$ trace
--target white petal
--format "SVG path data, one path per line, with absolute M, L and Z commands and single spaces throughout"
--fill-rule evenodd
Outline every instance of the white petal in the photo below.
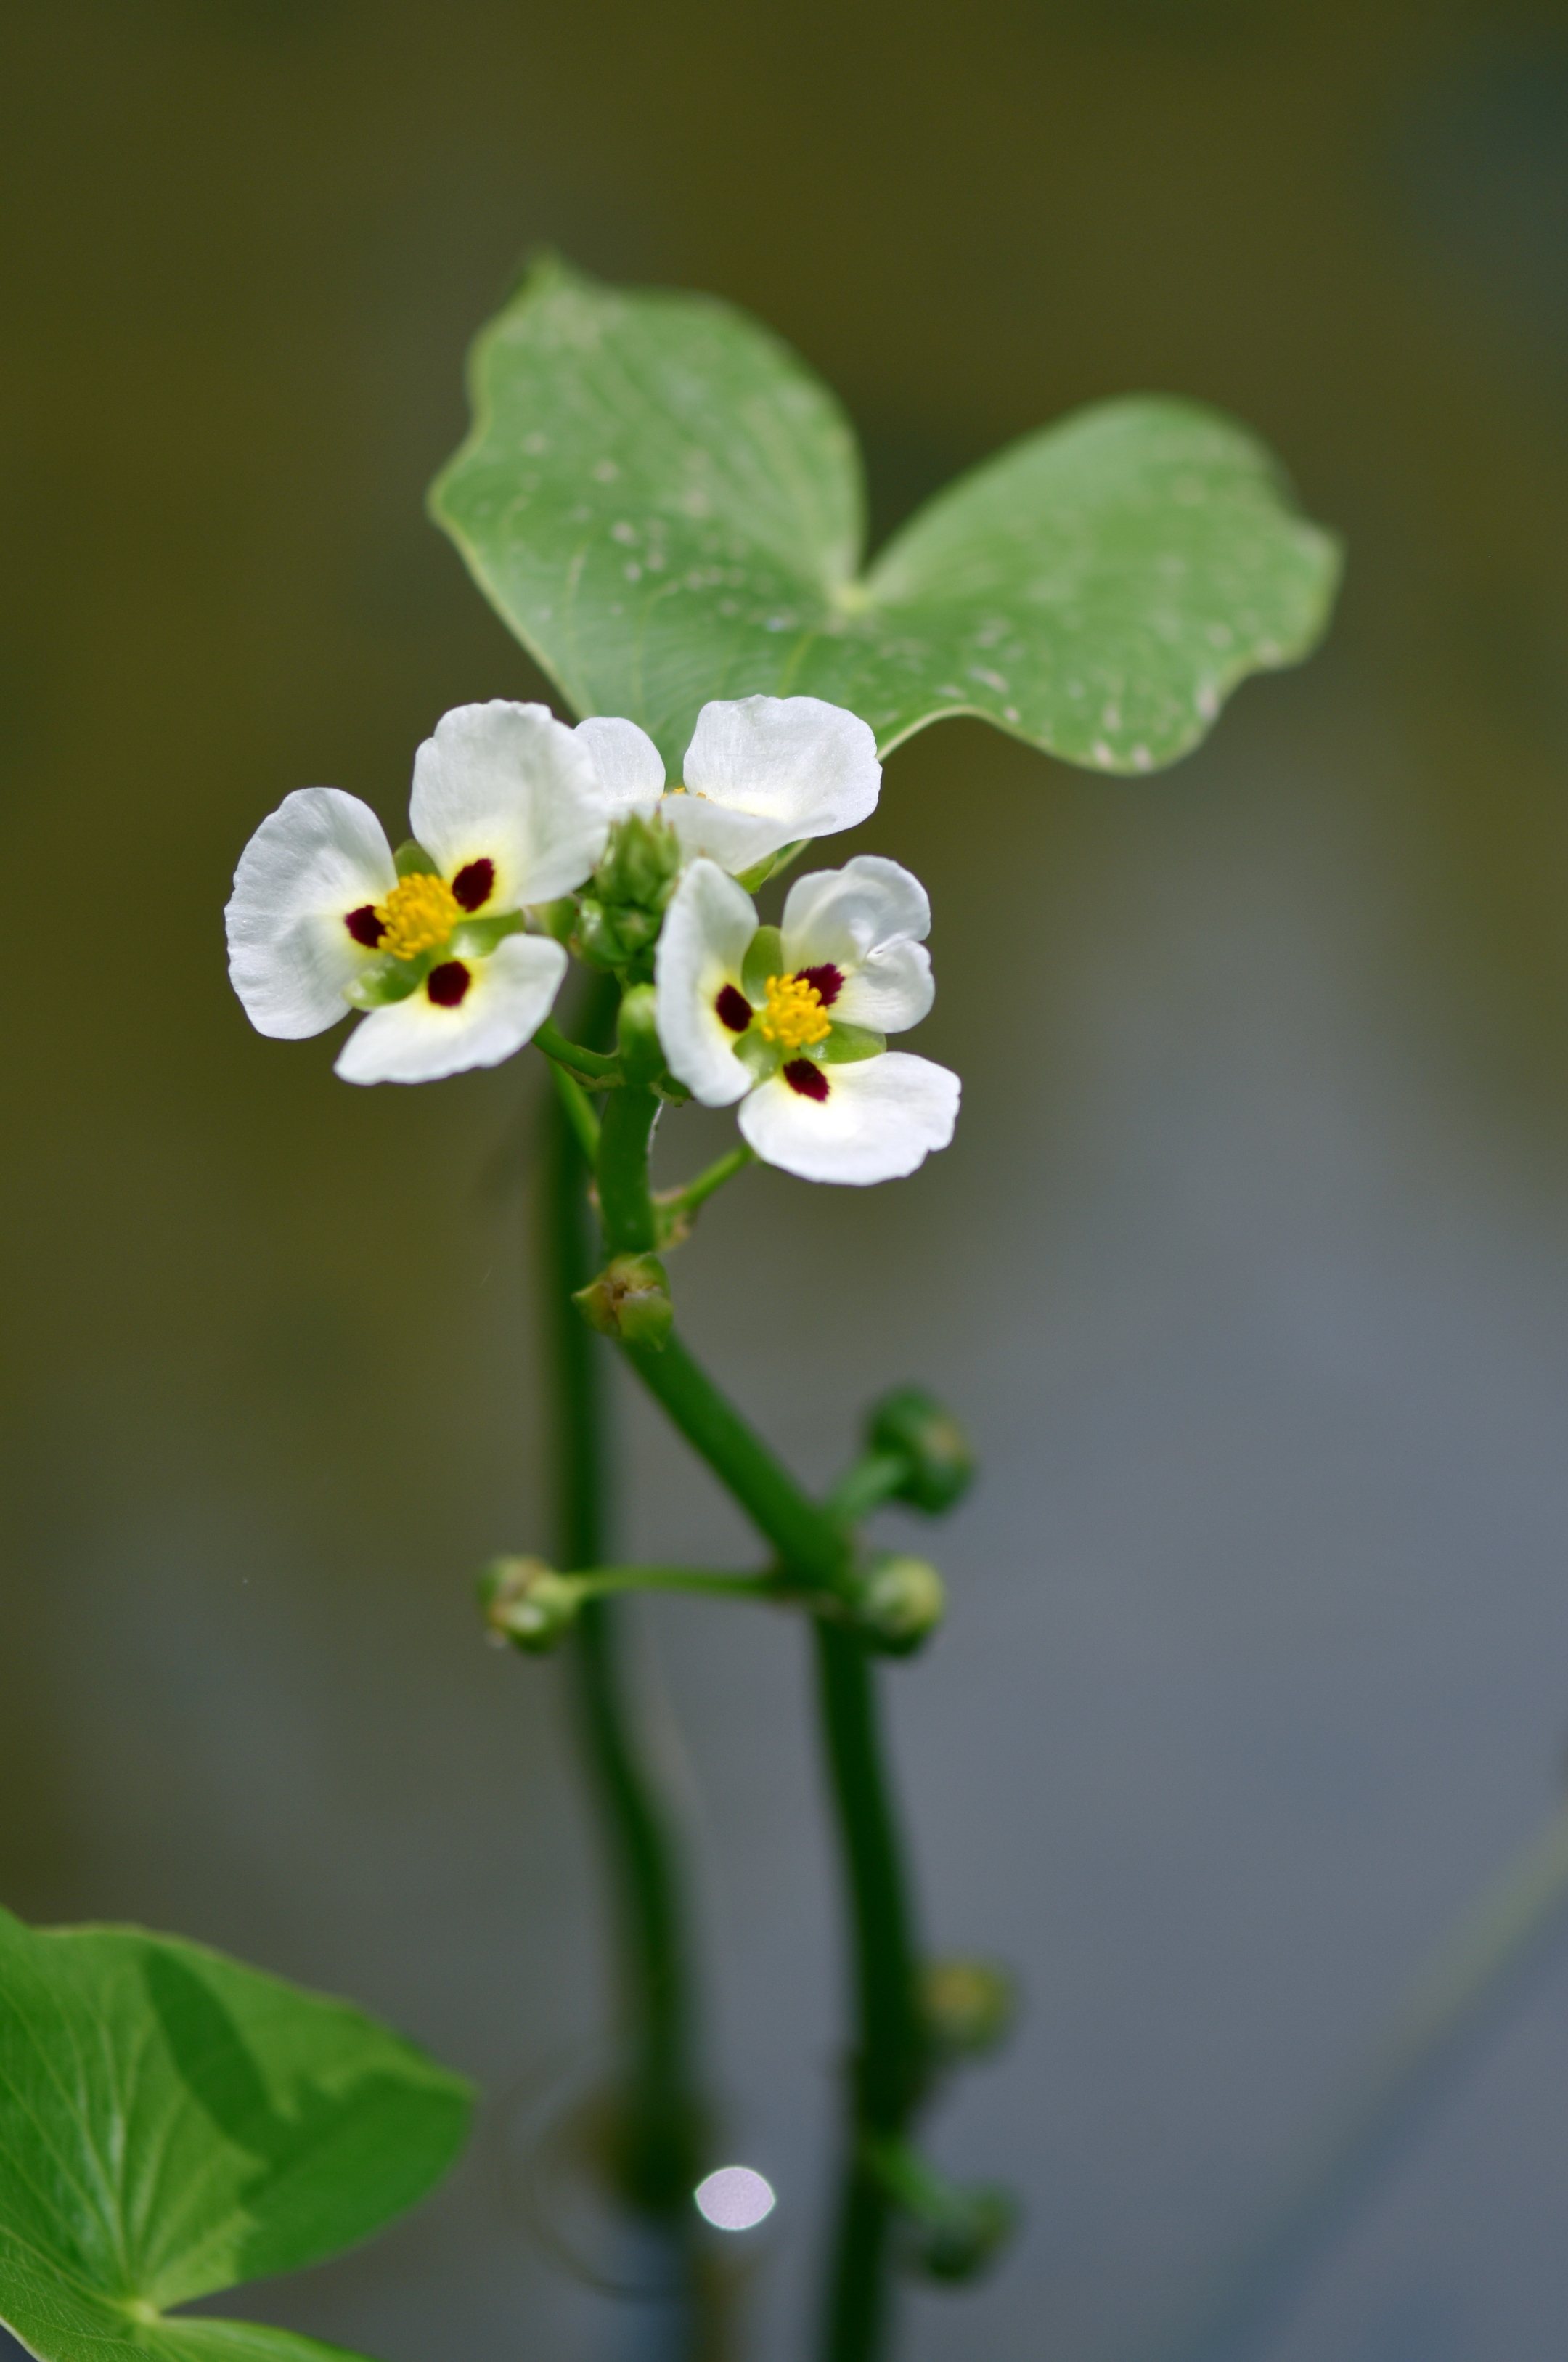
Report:
M 805 1179 L 863 1186 L 911 1174 L 930 1152 L 946 1146 L 952 1136 L 959 1105 L 959 1076 L 934 1063 L 905 1054 L 889 1053 L 861 1062 L 819 1069 L 828 1082 L 828 1098 L 822 1102 L 796 1092 L 782 1074 L 754 1090 L 739 1111 L 738 1123 L 743 1136 L 761 1159 Z
M 530 1040 L 550 1010 L 569 963 L 565 948 L 552 939 L 517 934 L 504 939 L 487 959 L 467 963 L 472 980 L 460 1005 L 447 1009 L 432 1002 L 424 985 L 408 999 L 370 1012 L 350 1036 L 335 1065 L 338 1076 L 355 1083 L 429 1081 L 505 1060 Z
M 848 710 L 809 697 L 780 699 L 756 695 L 740 701 L 710 702 L 701 709 L 685 760 L 683 781 L 692 793 L 768 820 L 775 833 L 767 851 L 798 838 L 817 836 L 849 827 L 867 818 L 878 801 L 881 775 L 873 731 Z
M 883 856 L 857 855 L 839 870 L 812 873 L 795 881 L 786 900 L 782 923 L 785 963 L 791 971 L 828 965 L 838 967 L 845 982 L 831 1006 L 834 1018 L 890 1032 L 917 1024 L 930 1010 L 935 991 L 922 941 L 932 923 L 928 899 L 919 881 L 899 864 Z
M 629 719 L 596 715 L 579 723 L 573 734 L 588 750 L 600 784 L 617 817 L 633 810 L 650 814 L 665 789 L 665 771 L 662 758 L 651 738 Z
M 382 900 L 396 883 L 392 856 L 381 823 L 367 804 L 339 789 L 316 788 L 296 790 L 258 829 L 241 856 L 226 915 L 231 982 L 255 1028 L 273 1038 L 300 1039 L 321 1032 L 347 1014 L 343 988 L 373 954 L 350 937 L 344 922 L 348 912 Z
M 658 810 L 677 832 L 687 861 L 705 856 L 734 875 L 744 872 L 794 839 L 801 832 L 777 821 L 728 807 L 699 795 L 674 793 L 664 796 Z
M 542 705 L 492 701 L 457 708 L 444 715 L 416 752 L 410 811 L 412 829 L 449 881 L 468 864 L 486 858 L 495 865 L 495 885 L 481 911 L 484 916 L 561 896 L 583 883 L 604 846 L 611 810 L 588 747 Z
M 685 873 L 667 911 L 656 953 L 657 1023 L 668 1069 L 706 1106 L 730 1105 L 750 1087 L 753 1076 L 734 1053 L 738 1032 L 723 1023 L 716 1004 L 727 987 L 738 993 L 742 965 L 757 924 L 754 907 L 743 889 L 711 861 L 699 859 Z
M 848 976 L 829 1013 L 834 1020 L 890 1034 L 917 1025 L 929 1012 L 935 996 L 929 953 L 923 944 L 901 942 L 873 952 L 859 970 Z

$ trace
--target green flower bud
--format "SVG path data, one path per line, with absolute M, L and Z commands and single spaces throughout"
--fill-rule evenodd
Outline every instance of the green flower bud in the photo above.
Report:
M 874 1406 L 867 1418 L 867 1440 L 870 1451 L 901 1456 L 907 1462 L 909 1473 L 890 1496 L 927 1514 L 940 1514 L 955 1506 L 968 1489 L 977 1466 L 971 1444 L 956 1420 L 936 1400 L 918 1388 L 905 1387 L 889 1394 Z
M 617 922 L 620 913 L 607 910 L 595 897 L 584 893 L 577 909 L 575 930 L 570 939 L 571 947 L 588 965 L 610 971 L 626 966 L 633 954 L 623 939 Z
M 852 1619 L 875 1648 L 888 1654 L 905 1655 L 918 1650 L 943 1618 L 945 1604 L 944 1584 L 936 1569 L 924 1561 L 886 1553 L 855 1578 L 849 1604 Z
M 597 898 L 606 904 L 634 906 L 652 917 L 654 934 L 657 932 L 657 922 L 672 895 L 681 866 L 681 844 L 668 822 L 657 812 L 648 818 L 634 812 L 613 824 L 606 849 L 593 875 Z
M 573 1295 L 572 1300 L 588 1324 L 600 1332 L 625 1342 L 663 1348 L 673 1322 L 673 1306 L 664 1265 L 652 1254 L 619 1255 L 590 1285 Z
M 911 2245 L 911 2261 L 927 2276 L 949 2283 L 970 2279 L 986 2268 L 1013 2231 L 1017 2221 L 1017 2203 L 1007 2191 L 991 2184 L 954 2191 L 951 2204 L 938 2219 L 922 2224 Z
M 1017 1996 L 1013 1981 L 1002 1967 L 981 1960 L 960 1958 L 926 1963 L 922 1972 L 920 1996 L 922 2013 L 933 2053 L 940 2064 L 979 2058 L 997 2048 L 1009 2036 L 1016 2016 Z
M 481 1571 L 477 1588 L 489 1636 L 497 1646 L 510 1643 L 530 1653 L 544 1653 L 554 1648 L 574 1623 L 582 1603 L 581 1584 L 551 1570 L 537 1558 L 521 1556 L 493 1560 Z

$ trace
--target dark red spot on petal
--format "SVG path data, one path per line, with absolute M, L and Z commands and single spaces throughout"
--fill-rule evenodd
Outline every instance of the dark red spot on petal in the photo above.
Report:
M 818 1102 L 825 1102 L 829 1096 L 829 1081 L 822 1067 L 807 1058 L 797 1058 L 787 1063 L 781 1070 L 783 1078 L 797 1094 Z
M 815 988 L 824 1007 L 830 1007 L 841 992 L 845 982 L 843 972 L 834 965 L 831 963 L 801 969 L 796 972 L 800 979 Z
M 751 1006 L 744 995 L 734 985 L 726 983 L 717 996 L 714 1006 L 721 1021 L 730 1030 L 737 1034 L 745 1032 L 750 1024 L 753 1012 Z
M 379 946 L 386 931 L 373 906 L 367 904 L 346 914 L 344 922 L 352 939 L 364 948 L 374 949 Z
M 480 857 L 464 866 L 452 880 L 452 892 L 460 908 L 469 913 L 477 911 L 491 897 L 495 883 L 495 866 L 489 857 Z
M 455 1008 L 462 1002 L 471 984 L 471 970 L 462 961 L 446 961 L 434 967 L 425 979 L 425 991 L 431 1002 L 441 1008 Z

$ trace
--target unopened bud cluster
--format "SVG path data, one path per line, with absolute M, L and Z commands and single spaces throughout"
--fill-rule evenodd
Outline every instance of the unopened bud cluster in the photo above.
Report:
M 605 852 L 580 898 L 572 947 L 590 966 L 620 972 L 642 964 L 644 975 L 683 864 L 680 844 L 672 827 L 657 811 L 648 817 L 635 811 L 615 822 Z

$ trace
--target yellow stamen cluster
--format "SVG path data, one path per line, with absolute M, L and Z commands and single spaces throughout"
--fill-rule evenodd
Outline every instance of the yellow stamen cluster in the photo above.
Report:
M 442 878 L 425 873 L 403 877 L 384 900 L 375 906 L 375 914 L 385 932 L 378 949 L 399 958 L 411 959 L 445 943 L 463 914 L 450 888 Z
M 813 1045 L 827 1038 L 832 1026 L 819 990 L 802 976 L 768 977 L 766 983 L 766 1002 L 757 1028 L 763 1038 L 788 1051 Z

